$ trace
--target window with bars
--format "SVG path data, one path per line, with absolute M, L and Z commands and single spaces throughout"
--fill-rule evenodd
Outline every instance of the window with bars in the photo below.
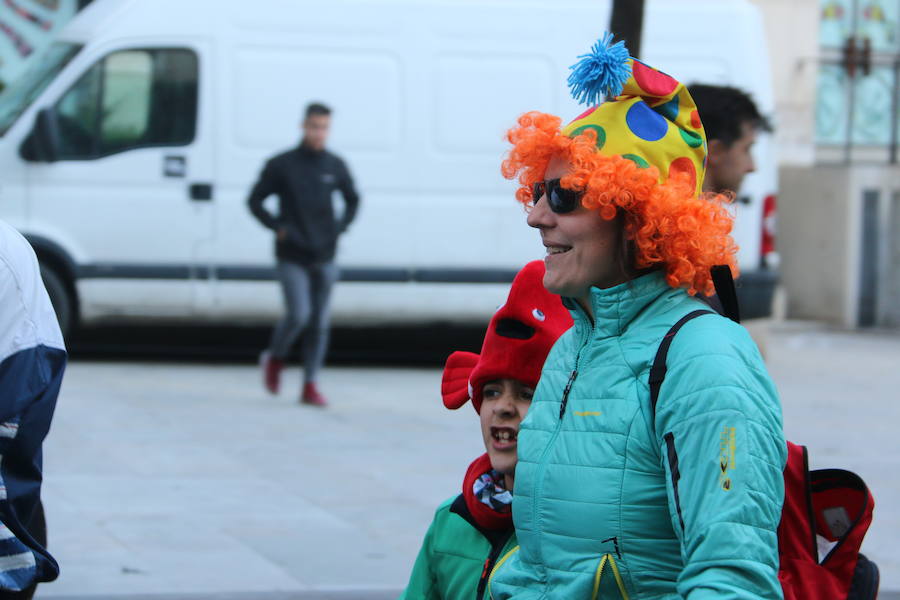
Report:
M 900 0 L 820 0 L 820 31 L 821 61 L 818 76 L 816 119 L 816 140 L 820 156 L 827 161 L 856 162 L 889 162 L 896 165 L 898 158 L 898 130 L 900 126 Z

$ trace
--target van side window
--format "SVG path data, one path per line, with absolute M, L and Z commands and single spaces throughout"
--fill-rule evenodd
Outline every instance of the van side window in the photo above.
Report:
M 59 127 L 59 155 L 60 159 L 89 157 L 94 155 L 94 133 L 97 128 L 97 107 L 99 102 L 101 86 L 102 67 L 98 64 L 90 68 L 57 104 L 56 108 Z
M 198 65 L 196 54 L 186 49 L 141 49 L 120 51 L 108 55 L 89 69 L 56 104 L 59 125 L 60 143 L 60 159 L 78 160 L 91 159 L 142 147 L 187 145 L 193 141 L 196 126 Z

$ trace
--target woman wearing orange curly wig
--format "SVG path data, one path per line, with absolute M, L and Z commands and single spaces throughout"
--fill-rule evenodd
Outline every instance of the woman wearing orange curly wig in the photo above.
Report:
M 508 136 L 513 147 L 503 166 L 504 176 L 519 180 L 518 200 L 526 206 L 528 224 L 538 230 L 547 252 L 544 287 L 561 296 L 576 322 L 548 355 L 532 404 L 519 436 L 513 512 L 519 546 L 502 559 L 490 577 L 489 592 L 494 600 L 627 598 L 662 599 L 781 598 L 776 534 L 783 502 L 783 469 L 786 457 L 779 400 L 754 343 L 739 325 L 710 311 L 696 295 L 713 293 L 712 267 L 736 270 L 726 198 L 700 194 L 705 163 L 705 139 L 693 100 L 680 82 L 634 59 L 607 34 L 574 68 L 569 80 L 577 99 L 595 105 L 561 130 L 559 118 L 537 112 L 523 115 Z M 667 371 L 651 385 L 650 370 L 664 336 L 668 339 Z M 666 335 L 679 323 L 678 336 Z

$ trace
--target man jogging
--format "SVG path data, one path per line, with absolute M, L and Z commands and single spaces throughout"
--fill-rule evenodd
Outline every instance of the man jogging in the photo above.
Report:
M 268 160 L 248 199 L 250 210 L 261 223 L 274 231 L 278 274 L 284 293 L 286 313 L 274 330 L 269 346 L 261 358 L 265 387 L 271 394 L 277 394 L 284 362 L 293 344 L 302 332 L 301 355 L 304 372 L 304 383 L 300 401 L 309 405 L 324 406 L 327 401 L 315 385 L 327 351 L 329 322 L 329 298 L 332 287 L 338 276 L 338 270 L 334 262 L 338 236 L 346 230 L 357 212 L 359 198 L 348 169 L 342 159 L 324 149 L 330 126 L 331 110 L 320 102 L 307 105 L 302 127 L 303 137 L 299 146 Z M 340 219 L 335 216 L 331 197 L 335 190 L 340 190 L 346 207 Z M 263 207 L 263 201 L 272 194 L 278 196 L 278 213 L 273 215 Z

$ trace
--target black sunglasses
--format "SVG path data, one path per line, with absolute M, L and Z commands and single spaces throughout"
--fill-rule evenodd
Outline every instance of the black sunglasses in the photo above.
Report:
M 583 192 L 581 191 L 567 189 L 561 186 L 559 178 L 550 180 L 535 182 L 532 191 L 532 206 L 536 205 L 542 196 L 546 196 L 550 210 L 558 214 L 562 214 L 571 212 L 579 206 Z

